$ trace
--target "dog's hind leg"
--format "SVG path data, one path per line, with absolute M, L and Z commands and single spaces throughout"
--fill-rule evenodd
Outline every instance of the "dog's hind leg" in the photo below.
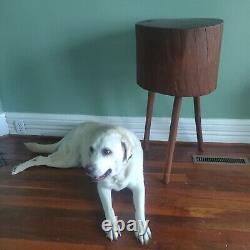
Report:
M 18 174 L 19 173 L 33 166 L 40 166 L 45 165 L 50 167 L 61 168 L 66 168 L 75 167 L 77 164 L 74 162 L 68 160 L 68 157 L 57 152 L 46 157 L 44 156 L 38 156 L 30 160 L 25 162 L 18 165 L 12 169 L 12 175 Z

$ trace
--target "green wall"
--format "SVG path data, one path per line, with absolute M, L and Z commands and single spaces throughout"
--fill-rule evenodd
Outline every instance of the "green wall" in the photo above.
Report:
M 0 100 L 0 115 L 3 111 L 3 109 L 1 99 Z
M 211 0 L 207 1 L 195 0 L 105 0 L 0 0 L 0 91 L 4 111 L 17 112 L 67 113 L 99 115 L 140 116 L 145 114 L 146 99 L 147 95 L 145 91 L 138 87 L 135 80 L 135 43 L 134 24 L 138 21 L 151 18 L 196 17 L 216 17 L 221 18 L 225 21 L 219 81 L 217 91 L 202 99 L 202 106 L 203 116 L 207 118 L 250 118 L 250 112 L 250 11 L 250 0 Z M 156 116 L 169 116 L 173 98 L 159 95 L 157 99 L 154 114 Z M 184 100 L 182 113 L 182 117 L 193 117 L 193 110 L 191 99 Z

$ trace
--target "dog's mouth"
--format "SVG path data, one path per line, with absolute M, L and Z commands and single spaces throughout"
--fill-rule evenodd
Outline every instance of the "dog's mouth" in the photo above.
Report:
M 87 175 L 91 177 L 93 181 L 98 182 L 105 179 L 107 177 L 111 174 L 112 170 L 113 169 L 108 169 L 103 175 L 96 177 L 95 177 L 92 175 L 87 173 Z

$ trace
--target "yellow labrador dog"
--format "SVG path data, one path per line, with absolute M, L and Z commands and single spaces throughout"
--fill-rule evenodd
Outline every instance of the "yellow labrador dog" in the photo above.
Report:
M 58 168 L 68 168 L 82 166 L 90 177 L 97 182 L 97 188 L 105 215 L 106 219 L 114 225 L 118 222 L 112 206 L 111 190 L 119 191 L 127 187 L 132 190 L 135 209 L 135 221 L 139 223 L 135 235 L 142 244 L 147 244 L 152 235 L 148 226 L 148 221 L 145 220 L 145 192 L 143 170 L 143 152 L 140 141 L 134 134 L 125 128 L 93 122 L 90 122 L 81 124 L 66 135 L 63 139 L 56 143 L 47 145 L 43 145 L 35 143 L 26 143 L 25 145 L 30 151 L 41 153 L 51 153 L 47 157 L 43 156 L 38 156 L 13 168 L 12 173 L 14 175 L 19 173 L 28 168 L 35 166 L 45 165 Z M 110 230 L 105 233 L 110 240 L 117 240 L 120 235 L 119 227 L 111 226 Z

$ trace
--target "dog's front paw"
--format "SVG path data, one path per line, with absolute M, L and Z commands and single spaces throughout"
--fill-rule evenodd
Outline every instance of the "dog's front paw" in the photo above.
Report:
M 140 221 L 138 223 L 138 231 L 135 232 L 135 235 L 138 240 L 139 240 L 142 245 L 147 244 L 151 238 L 152 236 L 151 231 L 148 225 L 148 223 Z
M 120 235 L 121 237 L 121 232 L 120 227 L 117 221 L 118 220 L 105 220 L 102 224 L 102 228 L 105 233 L 106 233 L 106 236 L 109 240 L 114 241 L 112 240 L 117 240 Z
M 117 240 L 118 240 L 118 237 L 121 236 L 121 233 L 119 229 L 117 230 L 113 229 L 115 228 L 113 226 L 111 230 L 110 228 L 110 231 L 106 232 L 106 236 L 110 241 Z

